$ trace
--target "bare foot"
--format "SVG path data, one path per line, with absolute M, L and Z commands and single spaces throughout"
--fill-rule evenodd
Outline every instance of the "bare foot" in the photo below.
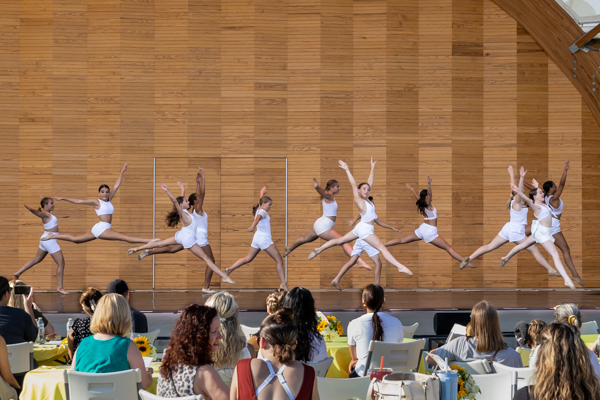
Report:
M 225 278 L 222 278 L 222 282 L 231 284 L 235 284 L 237 283 L 230 278 L 228 277 Z
M 578 276 L 576 277 L 572 277 L 572 280 L 576 282 L 578 284 L 583 287 L 584 285 L 584 283 L 582 279 L 580 279 L 582 278 Z
M 62 288 L 58 288 L 57 291 L 60 293 L 64 295 L 68 295 L 70 293 L 68 292 Z
M 337 290 L 342 291 L 341 286 L 340 288 L 339 283 L 334 280 L 332 282 L 331 280 L 331 285 L 335 287 Z
M 500 267 L 503 267 L 510 259 L 506 257 L 502 257 L 501 260 Z
M 460 268 L 461 270 L 467 266 L 470 262 L 471 261 L 470 257 L 465 257 L 463 261 L 460 264 Z
M 285 251 L 282 256 L 282 258 L 284 258 L 288 256 L 289 255 L 289 251 L 288 247 L 285 247 Z
M 143 250 L 138 256 L 138 260 L 141 260 L 149 255 L 149 250 Z
M 147 243 L 151 243 L 160 241 L 162 239 L 156 238 L 155 238 L 151 240 Z
M 365 269 L 369 271 L 372 271 L 372 269 L 366 262 L 362 261 L 362 263 L 360 259 L 358 261 L 358 268 L 361 269 Z M 340 288 L 339 290 L 341 290 Z
M 405 273 L 410 276 L 413 276 L 413 273 L 408 268 L 403 266 L 398 268 L 398 271 L 402 273 Z
M 308 257 L 308 260 L 312 260 L 313 259 L 317 256 L 318 256 L 320 252 L 319 248 L 315 248 L 310 254 Z
M 558 271 L 554 270 L 550 271 L 549 271 L 548 275 L 554 277 L 561 277 L 561 275 Z M 575 279 L 574 277 L 573 279 Z
M 226 268 L 225 271 L 224 271 L 227 276 L 229 276 L 232 272 L 233 271 L 229 269 L 231 268 Z
M 130 248 L 132 249 L 128 249 L 127 254 L 130 255 L 131 255 L 138 251 L 136 248 Z

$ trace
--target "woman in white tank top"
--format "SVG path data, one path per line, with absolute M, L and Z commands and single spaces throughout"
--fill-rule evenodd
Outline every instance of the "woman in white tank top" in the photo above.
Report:
M 63 278 L 65 262 L 61 249 L 54 237 L 58 234 L 57 218 L 52 213 L 54 210 L 54 202 L 52 198 L 47 197 L 43 197 L 40 203 L 40 207 L 36 210 L 25 205 L 25 208 L 38 217 L 42 219 L 45 232 L 41 237 L 49 236 L 53 239 L 45 241 L 40 240 L 36 256 L 32 259 L 26 262 L 18 272 L 14 274 L 16 280 L 26 271 L 42 261 L 49 253 L 57 265 L 57 292 L 64 294 L 70 294 L 64 289 L 63 282 Z
M 124 173 L 127 169 L 128 163 L 125 163 L 115 184 L 112 191 L 106 184 L 101 185 L 99 189 L 99 199 L 85 200 L 57 197 L 52 198 L 59 201 L 63 200 L 75 204 L 79 204 L 93 206 L 100 221 L 92 227 L 91 231 L 79 236 L 63 234 L 56 235 L 51 237 L 47 236 L 41 239 L 42 241 L 55 239 L 68 241 L 79 244 L 91 241 L 96 239 L 125 241 L 131 243 L 148 243 L 156 239 L 146 239 L 133 237 L 116 231 L 111 229 L 112 215 L 114 212 L 114 207 L 111 202 L 120 187 Z
M 283 259 L 272 239 L 271 233 L 270 218 L 268 212 L 272 206 L 272 199 L 265 194 L 268 192 L 267 186 L 263 186 L 260 192 L 259 202 L 255 204 L 252 209 L 254 218 L 252 225 L 246 230 L 253 233 L 256 228 L 257 232 L 254 235 L 247 256 L 239 259 L 230 267 L 225 269 L 226 274 L 229 275 L 238 268 L 253 261 L 260 251 L 263 250 L 276 262 L 276 268 L 278 276 L 280 280 L 280 288 L 287 291 L 288 287 L 285 278 L 283 266 Z
M 156 242 L 149 243 L 138 248 L 133 248 L 128 250 L 128 255 L 148 249 L 157 248 L 179 244 L 184 248 L 189 250 L 199 258 L 203 260 L 212 271 L 219 275 L 225 283 L 235 284 L 235 282 L 220 270 L 196 242 L 196 238 L 197 224 L 193 216 L 187 211 L 190 207 L 189 201 L 183 196 L 176 198 L 171 194 L 168 188 L 164 183 L 160 183 L 161 190 L 164 190 L 173 204 L 173 210 L 167 214 L 165 219 L 167 227 L 176 227 L 181 222 L 183 227 L 176 233 L 174 237 Z
M 412 233 L 405 237 L 400 239 L 394 239 L 386 243 L 385 246 L 389 247 L 400 244 L 404 244 L 422 240 L 448 252 L 455 260 L 462 261 L 463 259 L 450 244 L 445 241 L 438 233 L 437 222 L 437 210 L 432 204 L 432 194 L 431 185 L 432 179 L 427 175 L 428 189 L 423 189 L 419 196 L 408 182 L 406 186 L 413 194 L 417 200 L 416 204 L 420 215 L 424 218 L 424 222 Z M 469 263 L 468 267 L 473 268 L 477 268 Z
M 358 187 L 354 178 L 351 173 L 347 164 L 340 159 L 339 166 L 346 171 L 349 180 L 352 188 L 355 202 L 361 215 L 361 220 L 354 229 L 342 237 L 337 239 L 330 240 L 319 248 L 315 248 L 313 252 L 307 257 L 310 261 L 323 251 L 333 246 L 344 244 L 349 242 L 358 238 L 363 240 L 370 245 L 380 251 L 386 260 L 398 268 L 399 272 L 402 272 L 412 276 L 413 274 L 408 268 L 395 259 L 381 241 L 374 233 L 374 223 L 381 225 L 375 212 L 375 205 L 367 199 L 370 195 L 374 177 L 374 170 L 376 163 L 371 157 L 371 171 L 367 183 L 361 183 Z M 397 229 L 389 227 L 394 230 L 398 230 Z
M 495 238 L 491 240 L 489 244 L 480 247 L 472 254 L 464 259 L 460 265 L 461 269 L 477 258 L 500 247 L 508 242 L 512 242 L 518 244 L 523 243 L 526 239 L 525 227 L 527 224 L 527 216 L 529 208 L 524 206 L 523 201 L 517 194 L 517 192 L 512 191 L 509 205 L 510 221 L 505 224 L 502 229 Z M 532 245 L 526 249 L 531 252 L 534 257 L 539 264 L 546 268 L 550 276 L 560 276 L 560 273 L 551 267 L 535 245 Z M 526 172 L 523 166 L 520 169 L 519 191 L 523 192 L 524 180 Z M 511 184 L 514 184 L 514 172 L 513 167 L 509 164 L 508 169 Z
M 339 193 L 340 187 L 337 180 L 329 180 L 325 189 L 321 188 L 316 178 L 313 178 L 313 185 L 315 189 L 321 197 L 323 211 L 323 215 L 317 219 L 307 234 L 296 239 L 286 250 L 282 257 L 286 257 L 296 248 L 304 244 L 312 242 L 319 238 L 326 240 L 336 239 L 342 236 L 333 229 L 336 219 L 338 206 L 334 196 Z M 345 254 L 350 257 L 354 249 L 347 242 L 342 245 Z M 363 260 L 360 257 L 358 260 L 359 268 L 363 268 L 371 270 L 371 267 Z

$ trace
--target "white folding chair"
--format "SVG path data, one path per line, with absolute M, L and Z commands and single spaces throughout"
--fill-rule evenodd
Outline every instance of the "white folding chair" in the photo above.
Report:
M 69 370 L 64 370 L 63 374 L 65 385 L 65 392 L 68 400 L 118 400 L 129 399 L 133 400 L 138 398 L 138 392 L 142 389 L 141 384 L 142 381 L 140 369 L 135 369 L 111 373 L 86 373 Z
M 466 335 L 466 326 L 465 326 L 458 324 L 454 324 L 447 338 L 445 343 L 448 343 L 457 338 Z
M 419 326 L 419 324 L 418 322 L 410 326 L 404 326 L 402 327 L 404 336 L 404 338 L 413 338 L 415 332 Z
M 15 374 L 27 372 L 33 369 L 33 342 L 26 342 L 17 344 L 7 345 L 9 363 L 12 373 Z
M 313 367 L 317 376 L 320 377 L 325 377 L 334 359 L 333 357 L 329 357 L 319 362 L 313 363 L 306 363 L 306 365 Z
M 240 325 L 240 326 L 244 335 L 245 339 L 248 340 L 256 333 L 258 332 L 260 328 L 258 327 L 251 327 L 241 324 Z
M 158 396 L 144 390 L 140 390 L 139 393 L 139 397 L 143 400 L 168 400 L 167 398 Z M 200 400 L 204 398 L 200 395 L 196 395 L 194 396 L 179 397 L 176 399 L 181 400 Z
M 481 375 L 472 375 L 475 384 L 479 386 L 481 393 L 476 395 L 476 399 L 495 400 L 512 400 L 513 397 L 516 390 L 517 380 L 517 373 L 513 371 L 509 373 L 501 373 Z
M 473 374 L 489 374 L 493 373 L 488 361 L 486 360 L 476 360 L 472 361 L 466 362 L 462 362 L 452 361 L 447 363 L 451 365 L 456 365 L 465 368 L 468 373 Z
M 497 373 L 509 373 L 516 372 L 518 380 L 517 383 L 517 389 L 527 386 L 535 384 L 534 373 L 536 372 L 536 368 L 518 368 L 506 366 L 500 363 L 494 362 L 493 364 L 494 368 Z
M 598 325 L 596 321 L 588 321 L 590 322 L 586 322 L 582 323 L 582 325 L 580 329 L 580 334 L 583 335 L 594 335 L 599 333 L 598 330 Z
M 133 333 L 133 338 L 137 338 L 138 337 L 143 336 L 147 338 L 149 344 L 154 345 L 155 340 L 156 340 L 160 333 L 160 329 L 158 329 L 145 333 Z
M 383 367 L 392 369 L 395 371 L 407 371 L 418 368 L 420 354 L 425 345 L 425 340 L 423 339 L 411 342 L 401 343 L 392 343 L 377 341 L 370 341 L 368 354 L 365 365 L 365 370 L 381 367 L 381 357 L 384 356 L 384 363 Z
M 363 377 L 344 379 L 337 379 L 318 377 L 317 380 L 319 396 L 321 399 L 328 400 L 346 400 L 357 397 L 362 400 L 366 400 L 366 396 L 370 384 L 370 380 L 368 376 Z

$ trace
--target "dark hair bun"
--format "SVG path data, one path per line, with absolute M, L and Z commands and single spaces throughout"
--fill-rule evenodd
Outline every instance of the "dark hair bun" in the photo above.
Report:
M 273 321 L 279 324 L 284 325 L 293 325 L 294 323 L 293 316 L 293 312 L 291 308 L 286 307 L 272 314 L 273 318 Z

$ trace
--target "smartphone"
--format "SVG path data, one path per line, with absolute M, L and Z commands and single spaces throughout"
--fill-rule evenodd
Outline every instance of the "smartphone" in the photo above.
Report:
M 31 290 L 31 286 L 21 285 L 17 285 L 13 287 L 13 288 L 15 295 L 29 295 L 29 294 Z

